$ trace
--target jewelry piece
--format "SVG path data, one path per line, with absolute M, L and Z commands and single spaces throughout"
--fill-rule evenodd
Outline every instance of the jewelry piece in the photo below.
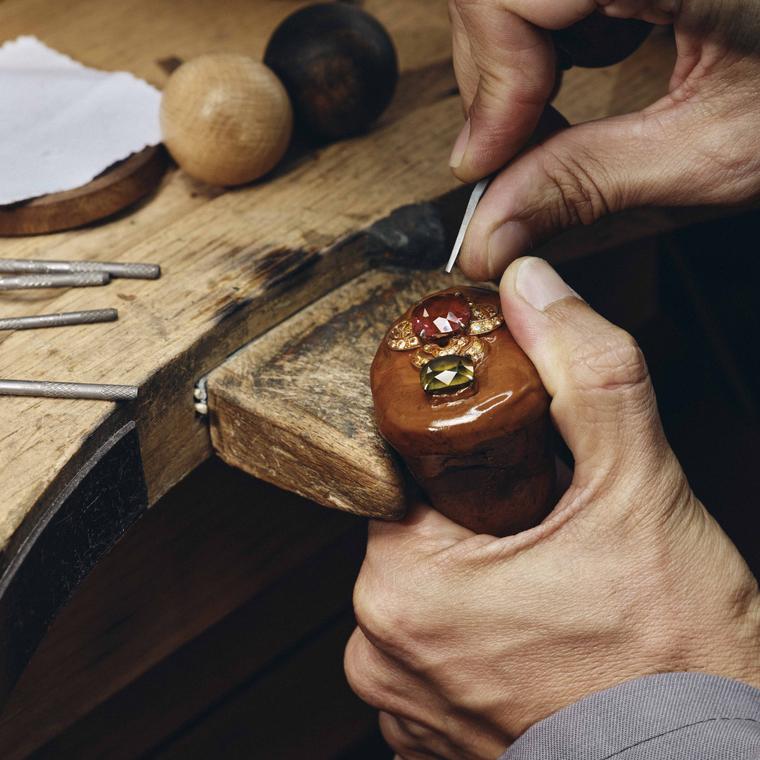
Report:
M 429 345 L 433 342 L 447 339 L 451 340 L 462 335 L 483 335 L 493 331 L 504 324 L 504 320 L 496 305 L 475 303 L 460 292 L 436 294 L 425 299 L 413 309 L 411 319 L 403 319 L 396 322 L 387 333 L 386 345 L 393 351 L 405 351 L 417 348 L 424 344 Z
M 84 324 L 110 322 L 118 320 L 118 313 L 116 309 L 109 308 L 33 316 L 6 318 L 0 318 L 0 331 L 7 330 L 20 330 L 55 327 Z
M 413 307 L 410 313 L 410 318 L 397 321 L 388 332 L 385 345 L 392 351 L 414 351 L 410 358 L 413 366 L 420 370 L 420 381 L 426 393 L 435 394 L 453 392 L 474 384 L 476 370 L 485 360 L 488 350 L 487 341 L 479 338 L 504 325 L 504 319 L 497 306 L 487 303 L 477 303 L 462 291 L 452 289 L 428 296 Z
M 0 380 L 0 396 L 19 396 L 70 399 L 87 399 L 109 401 L 131 401 L 136 399 L 138 395 L 138 386 L 56 382 L 42 381 Z
M 161 275 L 160 265 L 146 263 L 122 262 L 74 261 L 23 259 L 0 259 L 0 272 L 19 274 L 47 274 L 62 273 L 103 272 L 114 278 L 145 279 L 158 279 Z

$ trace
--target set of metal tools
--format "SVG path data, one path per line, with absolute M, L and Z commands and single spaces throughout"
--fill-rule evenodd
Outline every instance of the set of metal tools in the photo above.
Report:
M 54 261 L 27 259 L 0 259 L 0 291 L 101 286 L 108 284 L 112 278 L 139 279 L 158 279 L 161 275 L 160 266 L 155 264 L 85 261 Z M 82 383 L 65 383 L 49 381 L 15 380 L 0 379 L 0 396 L 25 396 L 74 399 L 92 399 L 108 401 L 134 400 L 139 392 L 137 386 Z M 110 322 L 118 320 L 118 313 L 116 309 L 109 308 L 8 318 L 0 318 L 0 331 L 33 329 Z

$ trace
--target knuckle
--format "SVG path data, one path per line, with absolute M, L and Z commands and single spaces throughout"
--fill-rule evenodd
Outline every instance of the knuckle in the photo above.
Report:
M 372 656 L 371 646 L 361 636 L 355 633 L 349 640 L 345 650 L 344 659 L 344 670 L 349 686 L 360 699 L 368 704 L 378 707 L 383 703 L 382 695 L 381 678 Z
M 431 756 L 422 752 L 421 748 L 428 737 L 428 732 L 421 726 L 410 721 L 404 721 L 386 712 L 381 712 L 379 716 L 379 725 L 380 731 L 387 744 L 399 755 L 408 760 Z
M 557 227 L 562 228 L 581 224 L 589 225 L 610 212 L 613 206 L 604 190 L 604 179 L 605 171 L 598 160 L 585 151 L 579 150 L 576 156 L 571 151 L 555 152 L 546 149 L 543 161 L 543 170 L 554 191 L 554 202 L 550 207 L 555 215 L 553 222 Z
M 394 649 L 400 646 L 406 619 L 403 613 L 403 607 L 396 591 L 389 587 L 379 588 L 361 574 L 355 586 L 353 600 L 355 616 L 359 626 L 367 635 L 370 640 L 387 649 Z

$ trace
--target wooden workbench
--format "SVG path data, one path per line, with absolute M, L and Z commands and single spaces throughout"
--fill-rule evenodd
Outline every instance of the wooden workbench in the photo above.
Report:
M 136 384 L 141 388 L 138 402 L 127 407 L 95 402 L 3 398 L 0 410 L 0 697 L 8 693 L 58 610 L 105 552 L 152 504 L 212 454 L 211 426 L 222 449 L 236 411 L 228 405 L 223 417 L 198 415 L 192 402 L 195 383 L 223 364 L 229 356 L 319 298 L 367 272 L 397 266 L 421 270 L 441 264 L 467 194 L 448 170 L 447 155 L 463 120 L 451 68 L 448 20 L 445 0 L 368 0 L 364 5 L 386 25 L 398 48 L 401 77 L 394 101 L 370 135 L 291 155 L 272 177 L 227 193 L 194 182 L 171 169 L 154 195 L 134 210 L 90 228 L 45 236 L 0 240 L 0 256 L 158 262 L 165 273 L 159 282 L 118 280 L 106 288 L 54 293 L 2 294 L 0 316 L 118 306 L 122 318 L 113 324 L 0 335 L 0 377 Z M 279 19 L 304 3 L 293 0 L 189 0 L 160 4 L 145 0 L 105 3 L 94 0 L 3 0 L 0 4 L 0 42 L 27 33 L 93 67 L 129 70 L 160 87 L 166 80 L 165 61 L 223 49 L 259 56 Z M 645 106 L 665 91 L 674 53 L 669 36 L 655 33 L 636 55 L 610 70 L 570 70 L 555 104 L 572 123 Z M 543 251 L 554 259 L 566 258 L 678 225 L 686 218 L 681 212 L 641 211 L 563 237 Z M 320 496 L 300 487 L 297 467 L 278 484 Z M 230 381 L 240 365 L 215 387 L 239 393 L 242 384 Z M 247 469 L 261 476 L 267 467 L 252 460 Z M 221 454 L 231 462 L 240 452 L 232 447 Z

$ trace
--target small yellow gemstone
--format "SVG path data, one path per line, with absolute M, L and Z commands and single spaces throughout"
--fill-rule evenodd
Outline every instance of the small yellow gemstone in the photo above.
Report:
M 474 363 L 470 357 L 457 355 L 437 356 L 420 369 L 420 381 L 425 392 L 433 394 L 453 392 L 469 386 L 474 380 Z

